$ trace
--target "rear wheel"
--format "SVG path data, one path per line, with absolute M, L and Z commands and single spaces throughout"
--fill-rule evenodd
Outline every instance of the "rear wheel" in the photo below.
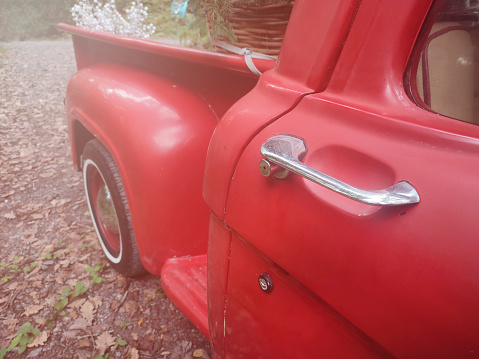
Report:
M 119 173 L 113 158 L 103 145 L 97 140 L 92 140 L 86 144 L 83 154 L 83 176 L 87 201 L 94 226 L 102 248 L 107 258 L 114 269 L 127 276 L 135 276 L 146 272 L 140 260 L 131 221 L 128 204 Z

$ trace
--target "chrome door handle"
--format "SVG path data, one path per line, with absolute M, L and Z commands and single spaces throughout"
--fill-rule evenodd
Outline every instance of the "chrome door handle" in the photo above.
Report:
M 377 190 L 366 190 L 357 188 L 309 167 L 305 165 L 300 161 L 308 151 L 304 140 L 300 138 L 290 135 L 274 135 L 264 142 L 261 148 L 261 154 L 267 159 L 260 162 L 260 169 L 262 174 L 266 176 L 272 174 L 271 167 L 267 161 L 269 161 L 281 167 L 351 199 L 366 204 L 380 206 L 391 206 L 418 203 L 420 199 L 418 194 L 414 187 L 407 181 L 401 181 L 392 186 L 385 189 Z M 280 178 L 284 178 L 286 175 L 283 170 Z

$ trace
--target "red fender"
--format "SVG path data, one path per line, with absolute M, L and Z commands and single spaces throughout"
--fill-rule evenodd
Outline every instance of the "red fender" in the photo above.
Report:
M 122 179 L 131 213 L 132 222 L 142 263 L 150 273 L 159 274 L 165 260 L 174 256 L 206 254 L 209 212 L 202 198 L 202 181 L 208 144 L 218 119 L 205 101 L 181 85 L 147 72 L 115 64 L 98 64 L 80 70 L 72 77 L 67 90 L 67 110 L 73 157 L 78 159 L 86 138 L 96 137 L 109 151 L 115 160 Z

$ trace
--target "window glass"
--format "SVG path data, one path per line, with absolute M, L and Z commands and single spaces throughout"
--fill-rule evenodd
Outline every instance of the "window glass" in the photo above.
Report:
M 415 52 L 412 59 L 412 69 L 410 78 L 412 97 L 422 107 L 449 117 L 475 124 L 479 124 L 479 49 L 479 0 L 439 0 L 432 9 L 432 14 L 418 42 L 419 51 Z

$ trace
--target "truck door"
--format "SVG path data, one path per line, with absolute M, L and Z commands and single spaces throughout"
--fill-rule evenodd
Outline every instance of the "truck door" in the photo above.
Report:
M 363 0 L 328 85 L 324 91 L 304 97 L 297 107 L 259 132 L 246 147 L 237 164 L 228 194 L 225 221 L 232 230 L 232 239 L 225 316 L 225 352 L 231 357 L 293 357 L 356 358 L 360 357 L 461 358 L 479 356 L 479 260 L 479 141 L 478 112 L 473 105 L 478 83 L 474 81 L 477 9 L 471 2 L 457 1 L 436 2 L 430 7 L 416 1 L 388 2 Z

